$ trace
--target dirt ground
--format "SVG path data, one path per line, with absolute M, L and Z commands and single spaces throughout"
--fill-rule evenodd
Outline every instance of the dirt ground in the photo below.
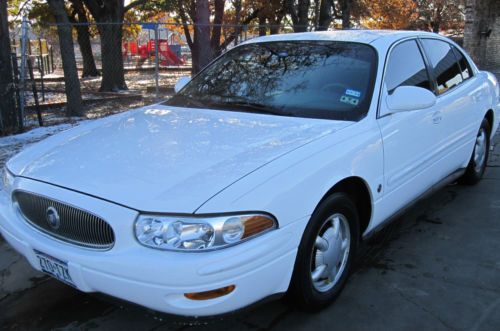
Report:
M 128 90 L 115 93 L 99 93 L 101 77 L 88 77 L 80 80 L 85 117 L 90 119 L 104 116 L 153 103 L 168 97 L 172 94 L 172 89 L 176 82 L 181 76 L 190 75 L 189 71 L 183 70 L 172 69 L 160 71 L 158 81 L 159 91 L 156 95 L 156 87 L 155 72 L 150 70 L 137 71 L 133 70 L 125 72 L 125 78 Z M 45 77 L 44 88 L 45 93 L 42 95 L 42 85 L 40 81 L 36 82 L 39 103 L 41 108 L 44 125 L 53 125 L 63 123 L 73 123 L 80 118 L 65 118 L 65 106 L 60 104 L 66 102 L 65 85 L 62 79 L 62 72 L 57 71 Z M 26 111 L 26 128 L 38 127 L 34 95 L 30 88 L 26 93 L 26 99 L 28 107 Z

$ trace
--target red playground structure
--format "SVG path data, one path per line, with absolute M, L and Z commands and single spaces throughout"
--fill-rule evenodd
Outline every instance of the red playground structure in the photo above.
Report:
M 140 69 L 147 60 L 153 61 L 156 55 L 156 50 L 155 39 L 151 37 L 151 29 L 143 27 L 143 29 L 137 41 L 127 41 L 123 42 L 122 49 L 123 56 L 125 60 L 137 59 L 136 63 L 136 67 Z M 158 40 L 158 58 L 160 66 L 177 66 L 184 65 L 186 61 L 182 58 L 181 51 L 180 37 L 168 29 L 162 29 L 158 32 L 162 38 Z M 145 41 L 142 44 L 141 41 Z

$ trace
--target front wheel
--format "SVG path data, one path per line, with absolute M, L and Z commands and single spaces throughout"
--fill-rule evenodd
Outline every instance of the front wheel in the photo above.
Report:
M 305 231 L 299 247 L 290 289 L 290 293 L 297 304 L 303 308 L 309 310 L 320 309 L 333 301 L 338 295 L 346 283 L 358 244 L 359 232 L 359 220 L 356 206 L 348 196 L 342 193 L 335 193 L 324 200 L 314 213 Z
M 466 169 L 465 173 L 461 179 L 461 182 L 468 185 L 473 185 L 477 183 L 482 177 L 485 171 L 487 164 L 489 152 L 490 142 L 489 140 L 490 136 L 490 127 L 489 122 L 485 119 L 483 119 L 482 123 L 477 135 L 473 152 L 472 156 Z

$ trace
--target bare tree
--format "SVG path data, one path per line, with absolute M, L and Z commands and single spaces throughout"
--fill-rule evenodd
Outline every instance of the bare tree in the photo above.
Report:
M 294 32 L 306 32 L 309 25 L 309 13 L 311 4 L 311 0 L 286 0 L 284 4 L 285 7 L 292 20 Z
M 11 48 L 10 43 L 8 22 L 7 5 L 7 0 L 0 0 L 0 130 L 3 132 L 9 132 L 14 130 L 17 124 L 14 97 L 13 78 L 11 60 Z
M 48 0 L 48 3 L 58 24 L 57 26 L 64 74 L 65 86 L 65 90 L 67 98 L 66 112 L 67 116 L 81 116 L 83 113 L 81 93 L 76 64 L 73 41 L 72 34 L 72 30 L 63 0 Z
M 214 0 L 212 3 L 207 0 L 177 0 L 175 9 L 182 23 L 187 43 L 191 50 L 193 61 L 192 73 L 196 74 L 208 64 L 214 57 L 218 55 L 232 43 L 239 35 L 241 31 L 240 27 L 234 28 L 232 33 L 228 35 L 221 41 L 221 33 L 224 22 L 224 16 L 225 0 Z M 245 26 L 258 16 L 260 8 L 255 10 L 242 20 L 241 24 Z M 190 23 L 194 25 L 194 32 L 192 36 L 189 27 Z M 213 17 L 213 23 L 209 22 L 211 17 Z M 213 3 L 213 11 L 209 4 Z
M 309 0 L 284 0 L 284 6 L 286 12 L 290 17 L 293 24 L 293 28 L 295 32 L 302 32 L 307 31 L 308 27 L 314 25 L 315 29 L 319 31 L 323 31 L 328 29 L 334 19 L 341 19 L 343 28 L 348 30 L 351 26 L 351 16 L 353 9 L 353 4 L 355 4 L 355 0 L 316 0 L 312 2 Z M 313 5 L 313 9 L 311 11 L 311 4 Z

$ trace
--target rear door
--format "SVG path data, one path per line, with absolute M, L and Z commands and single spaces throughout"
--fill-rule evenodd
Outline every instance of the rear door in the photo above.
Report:
M 435 166 L 436 159 L 440 156 L 436 153 L 441 137 L 441 115 L 437 107 L 393 113 L 387 108 L 386 99 L 398 86 L 415 86 L 424 88 L 434 92 L 434 87 L 420 47 L 416 39 L 410 39 L 395 45 L 390 52 L 386 65 L 386 70 L 382 87 L 378 121 L 383 141 L 384 151 L 384 209 L 388 216 L 406 205 L 424 192 L 439 179 Z
M 439 168 L 446 172 L 450 173 L 466 165 L 471 156 L 475 138 L 479 129 L 478 114 L 479 92 L 473 78 L 471 69 L 463 55 L 453 46 L 445 41 L 436 39 L 422 38 L 421 42 L 425 53 L 432 68 L 432 72 L 436 83 L 437 105 L 442 117 L 441 130 L 443 130 L 438 148 L 442 154 L 442 158 L 439 163 Z

